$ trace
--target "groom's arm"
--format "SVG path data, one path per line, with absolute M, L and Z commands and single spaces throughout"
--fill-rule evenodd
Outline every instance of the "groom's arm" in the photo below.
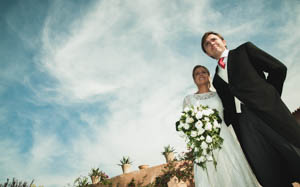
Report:
M 281 95 L 284 81 L 286 77 L 287 68 L 284 64 L 272 56 L 260 49 L 250 42 L 248 42 L 244 45 L 246 45 L 246 49 L 251 62 L 254 67 L 268 73 L 266 80 L 269 83 L 277 90 L 280 95 Z

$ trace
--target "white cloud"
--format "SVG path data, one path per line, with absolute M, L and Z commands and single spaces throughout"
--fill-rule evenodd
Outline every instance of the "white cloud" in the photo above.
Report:
M 45 66 L 51 75 L 57 78 L 60 83 L 58 89 L 60 94 L 71 101 L 78 99 L 84 100 L 99 94 L 113 94 L 116 98 L 108 103 L 110 114 L 107 118 L 107 123 L 103 124 L 98 117 L 83 114 L 82 118 L 89 124 L 90 133 L 88 130 L 74 141 L 70 151 L 75 153 L 80 161 L 80 166 L 84 170 L 89 166 L 98 164 L 112 174 L 120 174 L 121 170 L 116 164 L 123 155 L 129 155 L 135 160 L 134 167 L 136 168 L 138 164 L 147 164 L 154 165 L 164 162 L 161 152 L 164 145 L 170 144 L 182 149 L 184 143 L 177 135 L 174 128 L 174 123 L 180 110 L 182 99 L 187 92 L 181 91 L 193 85 L 190 74 L 191 66 L 199 62 L 185 58 L 173 51 L 167 43 L 171 40 L 176 40 L 182 32 L 190 32 L 195 33 L 206 30 L 208 26 L 207 15 L 215 26 L 225 19 L 218 13 L 213 12 L 209 5 L 204 2 L 198 4 L 190 2 L 185 4 L 188 8 L 183 10 L 175 4 L 162 4 L 157 1 L 151 2 L 140 2 L 133 4 L 118 1 L 108 2 L 104 1 L 92 12 L 71 28 L 72 34 L 59 44 L 50 42 L 54 47 L 44 47 L 56 50 L 45 55 L 46 62 Z M 228 26 L 221 26 L 227 35 L 237 35 L 245 31 L 244 38 L 257 32 L 251 28 L 263 29 L 264 20 L 253 20 L 245 17 L 245 23 L 241 24 L 242 20 L 236 22 L 230 21 Z M 232 15 L 241 13 L 240 9 Z M 51 25 L 47 26 L 45 30 L 51 29 Z M 148 53 L 153 54 L 147 57 Z M 47 33 L 43 36 L 47 38 Z
M 288 16 L 289 19 L 285 19 L 284 26 L 279 30 L 282 35 L 278 37 L 278 43 L 274 45 L 276 45 L 278 49 L 281 60 L 287 65 L 288 69 L 287 76 L 284 87 L 282 96 L 283 100 L 292 112 L 296 110 L 296 109 L 300 107 L 300 100 L 299 98 L 300 86 L 299 82 L 300 78 L 300 67 L 298 62 L 300 46 L 300 34 L 297 29 L 300 28 L 300 4 L 295 2 L 291 3 L 284 2 L 283 6 L 284 14 Z
M 16 167 L 24 166 L 20 160 L 19 155 L 20 151 L 19 149 L 20 145 L 16 142 L 11 141 L 3 139 L 0 143 L 1 147 L 0 145 L 1 152 L 0 150 L 1 155 L 0 158 L 1 167 L 3 170 L 1 171 L 1 175 L 5 175 L 5 173 L 9 173 L 15 171 L 16 171 Z M 9 176 L 4 176 L 7 177 Z
M 263 23 L 269 18 L 263 16 L 263 9 L 258 8 L 252 12 L 260 16 L 259 19 L 253 20 L 251 15 L 240 18 L 237 16 L 242 13 L 242 9 L 232 9 L 229 19 L 224 18 L 222 12 L 217 12 L 213 9 L 208 1 L 198 1 L 172 2 L 164 3 L 160 1 L 99 1 L 88 14 L 75 20 L 64 34 L 56 29 L 56 14 L 50 12 L 45 24 L 42 37 L 43 51 L 39 67 L 58 82 L 54 85 L 45 85 L 41 90 L 25 80 L 27 86 L 31 86 L 36 95 L 34 103 L 54 103 L 63 108 L 66 103 L 70 106 L 77 103 L 103 102 L 107 106 L 105 120 L 101 114 L 90 113 L 86 111 L 80 113 L 80 119 L 87 124 L 79 127 L 74 125 L 69 128 L 76 128 L 76 137 L 69 137 L 68 143 L 61 141 L 61 137 L 43 129 L 45 124 L 35 124 L 34 133 L 34 141 L 29 162 L 32 167 L 31 172 L 37 176 L 38 183 L 50 186 L 60 186 L 70 182 L 80 175 L 87 175 L 90 168 L 99 167 L 111 176 L 121 174 L 121 168 L 117 165 L 122 156 L 129 155 L 134 161 L 133 170 L 140 164 L 158 165 L 165 161 L 161 153 L 164 145 L 172 144 L 179 152 L 184 150 L 184 142 L 177 134 L 175 130 L 175 122 L 178 118 L 184 96 L 193 92 L 194 88 L 191 73 L 193 66 L 200 63 L 208 66 L 213 73 L 214 65 L 209 58 L 202 54 L 200 44 L 200 38 L 203 32 L 217 28 L 230 38 L 232 46 L 249 37 L 266 31 Z M 283 46 L 296 46 L 288 57 L 289 51 L 284 49 L 280 56 L 289 62 L 296 60 L 296 53 L 299 49 L 298 43 L 293 43 L 299 40 L 299 36 L 296 31 L 299 26 L 299 15 L 296 19 L 295 29 L 291 20 L 282 31 L 286 37 L 273 44 Z M 295 108 L 298 103 L 293 100 L 297 98 L 297 91 L 293 90 L 299 77 L 294 73 L 299 66 L 292 63 L 288 67 L 295 67 L 291 70 L 284 92 L 284 97 L 291 108 Z M 186 35 L 195 40 L 199 40 L 198 53 L 191 52 L 184 56 L 174 48 L 185 50 L 181 43 L 177 46 L 172 44 L 182 39 L 182 35 Z M 64 159 L 65 167 L 73 171 L 62 176 L 61 172 L 53 173 L 49 165 L 53 164 L 57 158 Z M 29 166 L 17 161 L 18 169 Z M 64 116 L 65 121 L 71 123 L 75 121 L 68 116 Z M 11 150 L 8 156 L 17 154 L 17 148 Z M 64 109 L 58 108 L 58 115 L 64 115 Z M 299 10 L 294 7 L 289 7 L 293 13 Z M 39 117 L 35 116 L 39 123 L 44 123 Z M 289 34 L 289 29 L 293 29 L 293 35 Z M 8 163 L 15 162 L 13 157 Z

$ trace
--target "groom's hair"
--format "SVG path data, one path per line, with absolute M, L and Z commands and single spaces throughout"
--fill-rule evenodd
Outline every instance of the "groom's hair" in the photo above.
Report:
M 193 69 L 192 75 L 194 80 L 195 80 L 195 75 L 194 75 L 197 68 L 203 68 L 208 74 L 210 77 L 210 73 L 208 69 L 204 66 L 200 65 L 196 65 Z
M 202 36 L 201 45 L 202 49 L 206 54 L 206 51 L 204 47 L 204 43 L 207 37 L 211 34 L 213 34 L 217 36 L 221 39 L 224 40 L 223 36 L 218 33 L 217 33 L 213 31 L 211 31 L 204 33 L 204 35 Z

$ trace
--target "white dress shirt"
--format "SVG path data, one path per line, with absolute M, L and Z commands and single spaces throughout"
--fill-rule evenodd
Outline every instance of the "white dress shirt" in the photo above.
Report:
M 230 50 L 226 49 L 225 50 L 222 54 L 220 58 L 221 58 L 225 57 L 224 58 L 223 62 L 225 63 L 225 68 L 223 69 L 218 63 L 218 70 L 219 68 L 218 74 L 225 82 L 229 84 L 228 78 L 227 63 L 229 51 Z M 241 102 L 238 98 L 234 97 L 235 102 L 236 110 L 237 113 L 241 113 Z

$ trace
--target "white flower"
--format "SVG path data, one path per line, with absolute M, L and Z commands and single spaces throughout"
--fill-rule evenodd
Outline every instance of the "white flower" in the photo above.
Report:
M 209 111 L 209 115 L 213 114 L 215 112 L 213 110 L 209 108 L 208 111 Z
M 209 148 L 208 147 L 207 143 L 203 141 L 201 144 L 201 148 L 205 150 L 205 149 Z
M 210 122 L 208 122 L 207 124 L 206 122 L 205 129 L 205 130 L 209 130 L 208 131 L 212 130 L 212 126 Z
M 199 128 L 198 131 L 199 136 L 200 135 L 204 133 L 205 131 L 203 128 Z
M 191 131 L 191 137 L 196 137 L 197 136 L 197 132 L 195 131 Z
M 179 132 L 179 136 L 183 138 L 187 137 L 186 136 L 186 134 L 184 132 L 180 131 Z
M 201 121 L 197 121 L 195 125 L 196 128 L 199 129 L 203 127 L 203 123 Z
M 196 159 L 197 164 L 198 163 L 200 163 L 206 161 L 206 158 L 203 156 L 202 156 Z
M 201 111 L 198 111 L 196 114 L 196 118 L 199 119 L 201 119 L 203 115 Z
M 208 116 L 214 113 L 212 109 L 205 109 L 207 110 L 203 110 L 203 114 L 207 116 Z
M 200 107 L 200 101 L 196 101 L 196 107 Z
M 190 117 L 189 116 L 186 120 L 187 123 L 193 123 L 194 121 L 194 119 Z
M 203 162 L 207 159 L 203 156 L 202 156 L 199 158 L 201 162 Z
M 181 120 L 179 126 L 178 124 L 178 129 L 181 129 L 184 125 L 184 124 Z
M 211 135 L 210 137 L 209 135 L 207 136 L 205 141 L 208 143 L 211 143 L 212 141 Z
M 207 116 L 209 116 L 210 113 L 209 110 L 205 109 L 204 111 L 203 109 L 203 114 Z
M 184 112 L 187 112 L 191 109 L 189 107 L 185 107 L 184 110 Z
M 213 157 L 210 155 L 209 155 L 206 157 L 208 161 L 213 161 Z
M 220 124 L 216 121 L 218 120 L 214 120 L 213 124 L 214 128 L 221 128 Z
M 189 128 L 189 124 L 185 123 L 183 125 L 184 129 L 188 130 Z
M 221 149 L 221 146 L 217 145 L 218 146 L 212 146 L 212 143 L 222 143 L 223 139 L 220 136 L 220 130 L 217 128 L 221 128 L 221 124 L 216 121 L 212 115 L 218 115 L 213 112 L 215 111 L 205 106 L 203 106 L 198 102 L 192 106 L 183 108 L 185 109 L 181 114 L 180 121 L 175 123 L 178 124 L 179 122 L 178 129 L 181 137 L 185 139 L 188 148 L 193 150 L 195 154 L 194 157 L 196 164 L 200 165 L 200 166 L 206 168 L 205 163 L 214 159 L 212 155 L 212 151 L 216 149 Z M 210 135 L 206 135 L 208 131 Z M 220 137 L 218 138 L 212 138 L 214 137 Z M 200 157 L 196 156 L 200 154 Z

